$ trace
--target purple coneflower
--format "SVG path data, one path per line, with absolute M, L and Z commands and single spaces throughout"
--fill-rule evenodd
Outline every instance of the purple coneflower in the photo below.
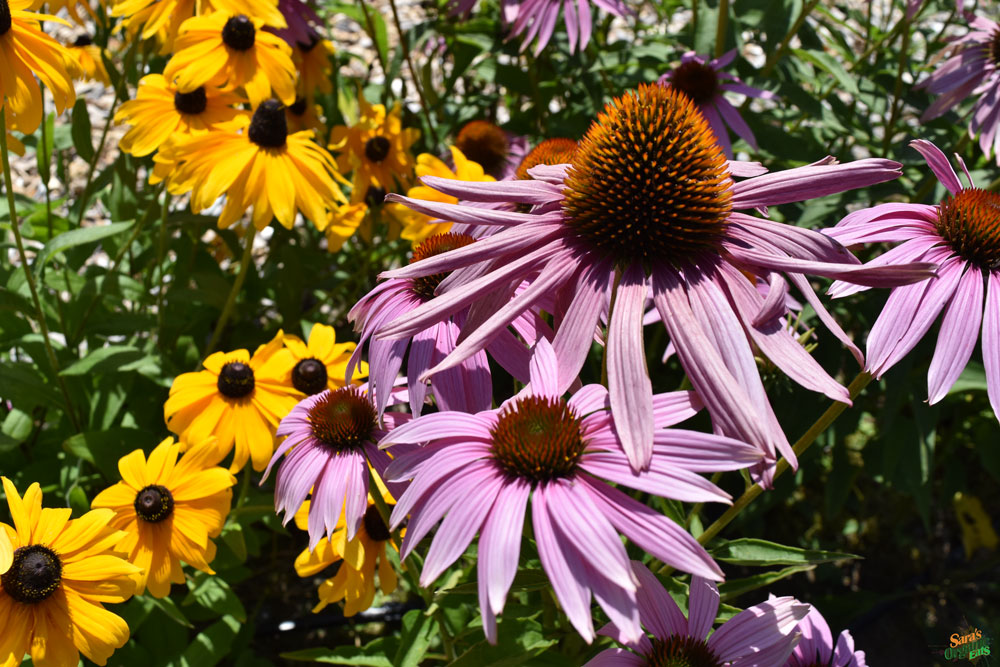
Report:
M 278 29 L 270 29 L 270 31 L 282 38 L 291 46 L 314 44 L 318 39 L 316 31 L 316 27 L 324 25 L 309 2 L 301 0 L 278 0 L 278 8 L 287 23 L 287 27 Z
M 730 92 L 763 99 L 775 99 L 773 93 L 745 85 L 739 78 L 721 70 L 732 62 L 737 52 L 733 49 L 720 57 L 708 61 L 691 50 L 683 55 L 679 66 L 661 76 L 658 83 L 675 87 L 689 96 L 706 117 L 726 155 L 731 158 L 732 152 L 727 130 L 727 126 L 753 148 L 757 148 L 755 137 L 735 107 L 726 100 L 723 93 Z
M 523 40 L 520 50 L 524 51 L 532 40 L 537 40 L 534 50 L 536 56 L 544 49 L 553 34 L 560 9 L 562 8 L 566 25 L 570 52 L 575 52 L 578 44 L 581 50 L 585 49 L 589 42 L 593 28 L 592 10 L 590 5 L 593 4 L 615 16 L 625 16 L 630 11 L 623 0 L 523 0 L 511 9 L 517 12 L 509 22 L 512 22 L 511 37 L 523 35 Z M 504 13 L 509 16 L 513 11 Z
M 970 138 L 979 134 L 979 145 L 988 158 L 996 151 L 998 166 L 1000 163 L 1000 84 L 1000 24 L 982 17 L 966 17 L 972 31 L 947 46 L 953 54 L 932 74 L 914 88 L 926 88 L 929 93 L 941 96 L 921 115 L 921 122 L 935 118 L 949 111 L 967 97 L 973 95 L 978 96 L 969 122 Z
M 720 594 L 714 582 L 694 575 L 690 586 L 689 613 L 687 619 L 672 598 L 652 572 L 639 562 L 632 560 L 632 569 L 638 580 L 636 595 L 642 623 L 653 636 L 641 635 L 638 640 L 628 640 L 614 621 L 599 632 L 628 647 L 631 651 L 619 648 L 603 651 L 586 663 L 585 667 L 644 667 L 656 665 L 694 665 L 708 667 L 773 667 L 781 664 L 790 655 L 798 636 L 792 633 L 811 607 L 791 597 L 777 597 L 746 609 L 730 619 L 708 636 L 718 612 Z
M 397 456 L 385 471 L 387 480 L 413 480 L 394 508 L 390 522 L 394 528 L 411 514 L 400 556 L 404 558 L 438 521 L 442 521 L 426 556 L 420 582 L 427 587 L 462 554 L 478 531 L 479 596 L 484 629 L 491 642 L 496 640 L 496 620 L 517 569 L 524 516 L 531 497 L 533 531 L 541 562 L 571 623 L 588 642 L 594 637 L 590 611 L 591 594 L 632 640 L 641 637 L 633 577 L 619 531 L 656 558 L 680 570 L 719 580 L 723 573 L 700 544 L 672 521 L 602 480 L 685 502 L 730 502 L 730 496 L 697 473 L 745 468 L 759 462 L 763 454 L 756 447 L 722 436 L 665 428 L 693 415 L 700 407 L 692 391 L 655 395 L 649 417 L 655 428 L 652 465 L 643 473 L 633 473 L 609 416 L 607 390 L 599 385 L 586 385 L 566 401 L 558 380 L 561 373 L 552 345 L 544 337 L 536 343 L 531 360 L 529 386 L 499 409 L 471 415 L 447 411 L 426 415 L 392 431 L 379 445 L 424 443 L 424 447 Z
M 855 651 L 853 638 L 847 629 L 841 632 L 835 644 L 828 624 L 816 608 L 812 607 L 809 612 L 796 628 L 797 632 L 801 633 L 801 639 L 783 667 L 867 667 L 864 651 Z
M 328 389 L 300 401 L 279 424 L 276 434 L 278 438 L 285 437 L 268 464 L 261 483 L 267 478 L 272 467 L 287 452 L 291 451 L 278 469 L 275 491 L 275 511 L 285 514 L 283 523 L 287 524 L 312 490 L 312 497 L 308 520 L 309 550 L 313 549 L 323 536 L 333 534 L 341 517 L 345 517 L 349 540 L 353 539 L 366 513 L 369 484 L 368 463 L 380 477 L 391 459 L 386 453 L 378 449 L 375 443 L 394 428 L 410 419 L 408 414 L 390 412 L 382 415 L 383 427 L 379 428 L 374 404 L 361 387 L 348 386 L 334 391 Z M 389 490 L 394 494 L 402 491 L 401 485 Z
M 447 276 L 447 271 L 438 274 L 384 281 L 359 300 L 347 315 L 361 336 L 347 367 L 348 382 L 360 360 L 365 341 L 370 341 L 368 354 L 370 383 L 378 414 L 382 415 L 408 350 L 407 383 L 411 413 L 419 417 L 427 392 L 426 380 L 420 379 L 427 370 L 441 362 L 457 345 L 461 324 L 465 322 L 467 309 L 396 340 L 383 340 L 379 335 L 387 322 L 403 317 L 432 298 L 438 286 Z M 486 353 L 481 349 L 450 369 L 431 378 L 430 385 L 440 409 L 467 412 L 487 411 L 492 405 L 491 375 Z M 527 377 L 527 348 L 507 332 L 489 348 L 504 367 L 521 380 Z M 451 232 L 430 237 L 416 248 L 411 261 L 415 262 L 474 243 L 475 239 L 467 233 Z
M 918 140 L 910 144 L 921 153 L 937 178 L 951 194 L 938 205 L 892 203 L 853 212 L 825 233 L 844 244 L 904 242 L 865 265 L 892 268 L 912 261 L 928 261 L 940 264 L 936 277 L 892 290 L 884 308 L 872 328 L 867 341 L 867 368 L 877 379 L 898 362 L 921 340 L 943 310 L 943 319 L 928 374 L 928 401 L 933 404 L 943 399 L 969 361 L 982 327 L 982 346 L 989 398 L 995 414 L 1000 418 L 1000 194 L 975 187 L 964 163 L 960 163 L 971 187 L 963 188 L 945 155 L 930 141 Z M 829 294 L 842 297 L 865 288 L 834 282 Z
M 660 85 L 644 85 L 609 104 L 581 142 L 571 165 L 532 168 L 534 180 L 486 183 L 424 178 L 427 185 L 463 200 L 535 205 L 529 214 L 389 197 L 423 213 L 456 222 L 497 226 L 503 230 L 474 244 L 382 274 L 384 278 L 414 278 L 457 269 L 439 296 L 381 328 L 382 338 L 405 338 L 471 305 L 469 319 L 478 324 L 429 375 L 457 365 L 505 331 L 514 318 L 548 299 L 557 306 L 554 346 L 559 362 L 558 389 L 567 390 L 582 367 L 614 283 L 617 287 L 607 335 L 607 364 L 611 407 L 625 451 L 635 471 L 648 467 L 653 447 L 652 393 L 642 342 L 643 307 L 650 293 L 684 368 L 721 433 L 758 445 L 765 451 L 764 483 L 779 450 L 795 466 L 795 457 L 773 413 L 755 364 L 751 341 L 785 373 L 804 386 L 846 403 L 849 395 L 785 331 L 782 271 L 799 288 L 830 330 L 857 351 L 822 306 L 802 273 L 808 273 L 888 287 L 930 276 L 931 265 L 865 268 L 844 247 L 819 233 L 735 212 L 822 196 L 891 179 L 899 174 L 897 163 L 875 158 L 844 165 L 812 165 L 770 175 L 758 164 L 727 162 L 706 120 L 686 95 Z M 775 298 L 764 299 L 743 272 L 769 277 Z M 511 285 L 531 283 L 511 300 Z M 734 183 L 731 176 L 756 176 Z

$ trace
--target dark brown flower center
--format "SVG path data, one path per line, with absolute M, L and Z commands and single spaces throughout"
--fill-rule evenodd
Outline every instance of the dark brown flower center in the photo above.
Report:
M 166 519 L 172 514 L 174 507 L 174 500 L 169 490 L 162 485 L 149 485 L 142 489 L 136 496 L 134 503 L 134 508 L 138 517 L 147 523 L 157 523 Z
M 88 34 L 81 34 L 75 38 L 74 42 L 74 46 L 79 47 L 87 46 L 93 44 L 92 37 Z
M 993 34 L 987 45 L 988 57 L 991 62 L 996 66 L 1000 67 L 1000 27 Z
M 255 379 L 253 370 L 250 366 L 242 362 L 229 362 L 223 366 L 218 376 L 217 385 L 218 391 L 226 397 L 235 399 L 242 398 L 252 393 L 255 387 Z
M 333 391 L 324 391 L 309 411 L 307 418 L 311 425 L 312 436 L 335 452 L 340 452 L 360 449 L 365 443 L 370 441 L 376 424 L 376 411 L 369 398 L 356 387 L 350 386 Z
M 989 269 L 1000 268 L 1000 194 L 975 188 L 961 190 L 953 196 L 948 197 L 940 204 L 936 229 L 958 255 L 982 268 Z
M 586 445 L 582 439 L 579 420 L 562 399 L 553 399 L 537 396 L 527 396 L 517 400 L 501 414 L 496 425 L 491 431 L 493 456 L 503 470 L 511 475 L 534 482 L 542 482 L 568 476 L 574 471 Z
M 477 120 L 468 123 L 459 131 L 455 145 L 467 158 L 479 164 L 487 174 L 495 176 L 499 175 L 506 160 L 509 148 L 506 133 L 496 125 L 487 121 Z
M 380 542 L 386 541 L 391 537 L 391 533 L 384 522 L 378 509 L 375 505 L 370 505 L 366 511 L 363 519 L 365 531 L 373 541 Z
M 200 87 L 188 93 L 176 92 L 174 99 L 175 109 L 179 112 L 184 114 L 195 115 L 200 114 L 205 111 L 207 104 L 207 97 L 204 87 Z
M 581 141 L 567 176 L 563 207 L 567 222 L 589 248 L 600 250 L 620 264 L 670 262 L 678 264 L 703 251 L 717 252 L 731 208 L 730 180 L 725 157 L 704 117 L 690 99 L 673 88 L 656 85 L 643 85 L 608 104 Z
M 571 163 L 578 146 L 576 141 L 565 138 L 554 138 L 545 140 L 532 149 L 524 158 L 516 171 L 515 176 L 516 180 L 529 180 L 528 170 L 539 165 L 553 165 Z
M 12 14 L 7 0 L 0 0 L 0 35 L 6 34 L 12 28 Z
M 283 105 L 278 100 L 270 99 L 261 103 L 252 116 L 248 131 L 248 136 L 251 141 L 259 146 L 266 148 L 279 148 L 285 145 L 288 133 L 288 127 Z
M 306 111 L 306 100 L 302 97 L 297 97 L 294 103 L 287 108 L 289 112 L 296 116 L 302 116 Z
M 467 234 L 453 233 L 447 233 L 430 237 L 415 248 L 411 259 L 412 263 L 469 245 L 476 240 Z M 445 272 L 411 279 L 411 288 L 414 293 L 426 300 L 434 298 L 436 288 L 449 273 Z
M 318 35 L 310 30 L 309 33 L 309 38 L 307 42 L 297 42 L 298 48 L 305 53 L 312 51 L 320 41 L 320 39 Z
M 246 51 L 253 47 L 255 43 L 255 27 L 249 17 L 241 14 L 230 18 L 223 27 L 222 34 L 222 39 L 225 45 L 237 51 Z
M 310 358 L 299 361 L 293 369 L 292 374 L 292 382 L 294 387 L 300 391 L 308 395 L 313 395 L 322 391 L 327 388 L 328 378 L 327 370 L 324 364 L 316 358 Z
M 371 162 L 376 163 L 380 163 L 388 157 L 391 147 L 390 141 L 385 136 L 377 135 L 367 140 L 364 147 L 364 153 L 366 158 Z
M 365 202 L 370 206 L 381 206 L 384 202 L 387 193 L 385 189 L 376 185 L 371 185 L 366 193 Z
M 31 545 L 14 550 L 12 563 L 7 572 L 0 576 L 0 585 L 9 596 L 18 602 L 29 604 L 43 601 L 57 590 L 61 581 L 62 566 L 60 560 L 53 550 L 41 545 Z
M 693 637 L 672 635 L 666 639 L 652 638 L 652 650 L 648 656 L 646 662 L 647 667 L 721 667 L 722 663 L 704 641 Z
M 702 106 L 711 101 L 717 94 L 719 85 L 717 73 L 713 68 L 706 64 L 691 61 L 682 64 L 675 70 L 669 84 L 685 94 L 697 105 Z

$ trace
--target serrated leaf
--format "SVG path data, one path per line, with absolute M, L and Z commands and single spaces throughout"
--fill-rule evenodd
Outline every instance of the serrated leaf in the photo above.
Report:
M 195 603 L 220 615 L 233 616 L 241 622 L 246 621 L 246 612 L 242 603 L 229 586 L 222 578 L 199 572 L 189 584 L 191 589 L 188 595 L 182 603 L 182 606 Z
M 796 565 L 803 564 L 818 564 L 850 559 L 857 559 L 861 556 L 845 553 L 805 549 L 779 544 L 756 538 L 742 538 L 733 540 L 709 550 L 715 560 L 731 564 L 748 566 Z
M 94 157 L 94 150 L 92 142 L 92 129 L 88 110 L 85 98 L 81 97 L 76 100 L 73 108 L 71 129 L 73 144 L 78 155 L 83 159 L 88 162 Z

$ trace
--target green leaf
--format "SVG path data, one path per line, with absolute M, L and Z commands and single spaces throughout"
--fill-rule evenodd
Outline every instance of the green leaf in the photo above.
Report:
M 815 564 L 794 565 L 777 571 L 765 572 L 745 578 L 729 580 L 719 585 L 720 596 L 722 600 L 732 599 L 751 591 L 768 586 L 780 580 L 800 572 L 810 571 L 815 568 Z
M 225 581 L 220 577 L 200 572 L 189 583 L 191 590 L 181 605 L 196 603 L 205 608 L 221 615 L 233 616 L 241 622 L 246 622 L 246 613 L 243 604 Z
M 0 396 L 12 401 L 23 410 L 39 405 L 61 409 L 62 405 L 61 398 L 57 390 L 47 383 L 34 366 L 25 362 L 0 362 Z
M 235 521 L 226 525 L 221 534 L 222 539 L 225 543 L 233 552 L 236 557 L 242 562 L 247 561 L 247 548 L 241 524 Z
M 68 452 L 96 466 L 107 479 L 117 479 L 117 463 L 121 457 L 137 448 L 141 448 L 143 444 L 156 441 L 153 433 L 134 428 L 119 427 L 98 431 L 92 431 L 76 434 L 64 441 L 63 448 Z
M 861 556 L 845 553 L 803 549 L 779 544 L 760 539 L 750 538 L 739 538 L 709 550 L 714 559 L 731 564 L 748 566 L 791 565 L 828 563 L 842 560 L 857 559 Z
M 131 221 L 112 223 L 108 225 L 85 227 L 76 229 L 60 234 L 47 243 L 36 256 L 32 269 L 36 277 L 40 277 L 42 268 L 45 264 L 54 254 L 74 247 L 96 242 L 123 232 L 131 227 L 135 222 Z
M 67 376 L 84 375 L 92 373 L 104 373 L 131 369 L 136 367 L 132 364 L 146 356 L 142 351 L 134 347 L 125 345 L 112 345 L 94 350 L 81 359 L 61 371 L 60 375 Z
M 74 148 L 79 156 L 85 161 L 90 162 L 94 155 L 94 150 L 92 142 L 92 131 L 88 108 L 84 97 L 79 97 L 73 107 L 72 116 L 72 125 L 71 129 Z
M 354 665 L 360 667 L 393 667 L 393 663 L 384 655 L 367 655 L 365 649 L 349 646 L 343 646 L 335 649 L 323 648 L 313 648 L 279 654 L 281 658 L 289 660 L 313 662 L 342 665 Z
M 199 634 L 185 650 L 180 659 L 180 664 L 186 667 L 212 667 L 226 658 L 234 640 L 241 628 L 241 622 L 230 616 L 225 616 Z
M 559 642 L 555 639 L 547 638 L 543 633 L 540 624 L 533 620 L 524 620 L 510 617 L 498 624 L 498 643 L 492 646 L 485 638 L 475 644 L 450 663 L 449 667 L 515 667 L 526 663 Z
M 157 598 L 147 595 L 141 599 L 149 601 L 150 605 L 157 608 L 181 626 L 189 628 L 193 627 L 184 614 L 170 597 L 161 598 Z
M 428 649 L 437 633 L 437 625 L 434 619 L 423 611 L 418 609 L 407 612 L 403 618 L 403 632 L 399 648 L 392 663 L 398 667 L 417 667 Z
M 948 393 L 948 395 L 973 391 L 987 391 L 986 376 L 984 366 L 980 363 L 974 361 L 970 361 Z
M 813 64 L 832 75 L 839 85 L 846 91 L 854 95 L 860 94 L 855 80 L 831 54 L 819 50 L 805 49 L 792 49 L 791 51 L 801 58 Z

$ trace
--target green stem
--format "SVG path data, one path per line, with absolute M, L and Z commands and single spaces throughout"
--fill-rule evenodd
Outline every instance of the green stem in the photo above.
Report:
M 758 483 L 748 488 L 732 505 L 696 539 L 702 545 L 707 544 L 760 495 L 765 491 Z M 847 403 L 833 402 L 820 417 L 796 442 L 793 446 L 796 457 L 800 457 L 825 430 L 849 407 Z M 871 381 L 874 377 L 862 370 L 847 387 L 852 402 Z M 773 477 L 776 481 L 790 466 L 786 459 L 782 458 L 777 463 Z M 659 574 L 667 574 L 673 569 L 666 565 L 659 569 Z
M 901 96 L 903 83 L 902 78 L 906 65 L 909 60 L 908 48 L 910 36 L 910 22 L 904 17 L 901 22 L 905 24 L 902 30 L 902 41 L 898 56 L 897 70 L 889 119 L 885 127 L 882 145 L 882 158 L 886 157 L 890 147 L 894 133 L 894 129 L 902 104 Z
M 163 337 L 165 320 L 164 313 L 165 269 L 164 265 L 168 240 L 167 225 L 170 203 L 172 198 L 169 192 L 164 188 L 163 194 L 164 198 L 161 211 L 160 227 L 158 237 L 157 260 L 158 274 L 158 285 L 156 306 L 157 310 L 157 341 L 161 344 Z
M 421 103 L 421 109 L 424 115 L 426 124 L 434 146 L 438 145 L 439 141 L 435 125 L 432 121 L 430 106 L 427 101 L 415 67 L 413 63 L 408 37 L 401 24 L 395 0 L 389 0 L 395 26 L 399 35 L 401 45 L 403 50 L 404 57 L 413 80 L 413 83 Z
M 818 4 L 820 0 L 810 0 L 803 8 L 796 20 L 784 36 L 777 49 L 768 57 L 760 74 L 765 77 L 771 73 L 786 52 L 791 41 L 797 33 L 808 16 Z
M 378 43 L 374 23 L 367 6 L 369 3 L 364 0 L 359 0 L 359 4 L 365 17 L 368 33 L 373 42 L 375 53 L 384 76 L 388 77 L 388 69 L 385 62 L 383 61 L 381 52 L 378 47 Z
M 728 24 L 729 4 L 729 0 L 719 0 L 718 9 L 715 54 L 716 58 L 720 57 L 725 53 L 726 37 Z
M 229 294 L 210 341 L 202 357 L 206 357 L 215 349 L 221 338 L 224 329 L 233 311 L 237 297 L 243 285 L 252 262 L 252 254 L 253 242 L 257 232 L 256 228 L 252 223 L 245 235 L 243 253 L 239 269 Z
M 76 414 L 64 379 L 60 374 L 60 367 L 50 341 L 50 336 L 44 313 L 34 280 L 33 273 L 26 254 L 20 231 L 12 182 L 6 133 L 3 129 L 6 125 L 6 107 L 0 107 L 0 157 L 2 164 L 11 224 L 20 261 L 29 289 L 48 358 L 65 403 L 67 415 L 74 429 L 78 434 L 82 430 Z

